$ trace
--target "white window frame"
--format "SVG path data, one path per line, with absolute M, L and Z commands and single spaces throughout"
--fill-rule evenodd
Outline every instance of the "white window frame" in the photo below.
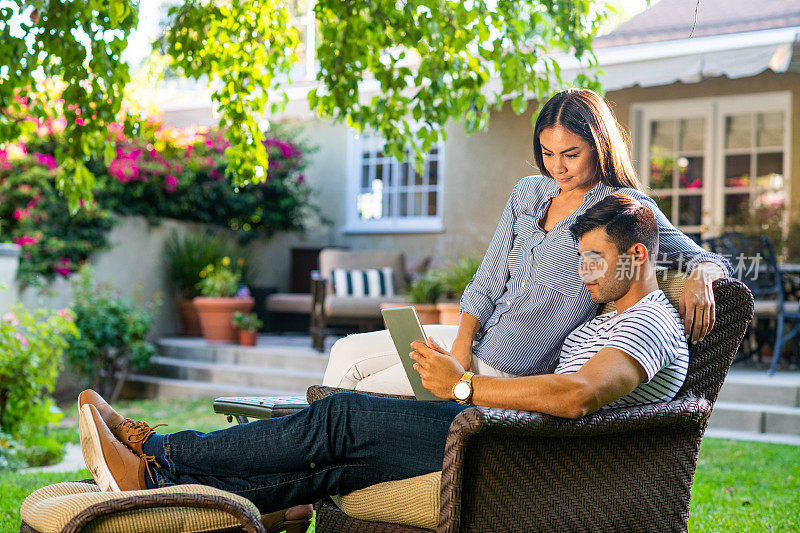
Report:
M 644 186 L 649 188 L 650 181 L 649 166 L 649 125 L 652 120 L 690 118 L 706 118 L 706 127 L 704 169 L 703 215 L 701 226 L 675 226 L 688 233 L 702 233 L 704 238 L 718 235 L 726 231 L 724 207 L 725 198 L 724 159 L 724 137 L 725 117 L 734 114 L 749 114 L 779 112 L 784 112 L 783 174 L 787 205 L 783 213 L 782 227 L 788 227 L 791 204 L 791 121 L 792 115 L 791 102 L 792 96 L 790 91 L 771 92 L 702 98 L 639 103 L 632 105 L 634 152 L 640 178 Z M 672 215 L 665 213 L 670 219 Z
M 437 154 L 437 174 L 436 216 L 395 216 L 364 220 L 360 218 L 357 204 L 360 187 L 362 160 L 362 156 L 364 149 L 364 142 L 375 142 L 375 138 L 371 135 L 358 134 L 353 130 L 349 130 L 347 149 L 348 159 L 347 164 L 346 209 L 345 226 L 340 230 L 344 234 L 388 233 L 439 233 L 444 231 L 443 216 L 444 170 L 444 144 L 441 140 L 436 144 Z M 396 193 L 394 197 L 394 213 L 398 213 L 398 201 Z M 398 174 L 394 172 L 394 188 L 399 187 Z M 393 158 L 392 163 L 396 169 L 402 163 Z

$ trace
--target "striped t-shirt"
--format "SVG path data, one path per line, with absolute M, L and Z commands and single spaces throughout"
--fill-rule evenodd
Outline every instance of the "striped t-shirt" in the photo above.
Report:
M 629 406 L 672 400 L 683 384 L 688 366 L 688 349 L 678 313 L 660 289 L 650 293 L 628 309 L 619 314 L 615 311 L 597 316 L 571 332 L 564 341 L 560 355 L 560 361 L 554 372 L 564 374 L 576 372 L 593 356 L 605 347 L 617 348 L 634 358 L 646 371 L 646 380 L 630 393 L 605 407 Z

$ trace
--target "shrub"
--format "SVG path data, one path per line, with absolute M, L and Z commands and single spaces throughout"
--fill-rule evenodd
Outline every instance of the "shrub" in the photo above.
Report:
M 219 297 L 228 298 L 233 297 L 237 294 L 242 281 L 242 277 L 239 269 L 244 265 L 244 261 L 241 257 L 234 268 L 230 258 L 226 256 L 221 259 L 216 265 L 212 264 L 207 265 L 200 273 L 200 281 L 197 286 L 201 296 L 208 297 Z
M 66 203 L 55 187 L 53 172 L 42 161 L 43 154 L 36 154 L 13 160 L 0 165 L 0 239 L 21 244 L 22 252 L 17 276 L 23 285 L 40 285 L 59 276 L 67 277 L 95 252 L 107 248 L 107 233 L 114 224 L 109 211 L 93 206 L 82 209 L 74 214 L 70 213 Z
M 482 259 L 474 256 L 462 256 L 454 263 L 448 267 L 442 269 L 438 272 L 443 286 L 443 290 L 447 293 L 448 297 L 455 298 L 460 298 L 467 286 L 473 278 L 479 267 Z
M 71 215 L 63 197 L 59 196 L 55 183 L 60 170 L 55 155 L 64 142 L 62 106 L 49 103 L 52 119 L 36 128 L 19 143 L 0 148 L 0 240 L 15 241 L 24 245 L 17 278 L 25 284 L 41 284 L 59 275 L 67 276 L 95 252 L 107 246 L 106 234 L 113 224 L 110 214 L 142 215 L 154 224 L 165 218 L 202 223 L 233 231 L 242 244 L 258 237 L 270 237 L 279 231 L 305 231 L 307 216 L 316 212 L 310 204 L 311 191 L 302 173 L 307 163 L 302 155 L 310 149 L 293 140 L 288 132 L 270 132 L 263 144 L 271 159 L 265 182 L 235 187 L 226 175 L 227 160 L 224 154 L 227 144 L 222 131 L 205 128 L 176 128 L 164 125 L 161 120 L 131 114 L 108 126 L 109 137 L 105 159 L 85 162 L 94 183 L 95 204 L 84 205 Z M 19 116 L 19 122 L 30 121 L 29 117 Z
M 263 326 L 263 322 L 253 313 L 245 314 L 240 311 L 236 311 L 233 316 L 232 321 L 232 325 L 236 328 L 243 331 L 258 331 Z
M 55 423 L 61 418 L 49 395 L 52 391 L 61 366 L 64 353 L 70 341 L 78 335 L 78 331 L 69 314 L 65 310 L 55 311 L 42 309 L 32 312 L 19 304 L 4 315 L 0 323 L 0 465 L 19 466 L 25 463 L 38 463 L 47 462 L 59 456 L 61 448 L 60 444 L 43 433 L 49 423 Z
M 224 257 L 246 260 L 242 269 L 242 278 L 247 281 L 249 273 L 244 270 L 249 263 L 245 257 L 231 241 L 218 234 L 214 235 L 198 232 L 188 233 L 182 236 L 174 231 L 165 243 L 164 256 L 169 278 L 182 298 L 191 299 L 199 294 L 198 285 L 201 281 L 200 272 L 208 266 L 220 263 Z
M 67 361 L 81 375 L 86 378 L 90 386 L 112 402 L 117 399 L 128 373 L 148 367 L 155 350 L 152 344 L 146 341 L 146 337 L 152 326 L 154 313 L 157 301 L 147 308 L 129 298 L 118 296 L 109 285 L 96 285 L 90 266 L 83 266 L 74 282 L 74 302 L 71 308 L 80 337 L 70 342 L 67 351 Z
M 406 298 L 413 304 L 434 304 L 441 297 L 443 289 L 442 281 L 433 273 L 428 273 L 410 282 L 405 291 Z

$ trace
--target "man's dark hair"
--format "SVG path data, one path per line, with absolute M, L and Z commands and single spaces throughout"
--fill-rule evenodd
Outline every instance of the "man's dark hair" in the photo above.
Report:
M 614 193 L 609 195 L 579 216 L 569 229 L 576 243 L 584 234 L 598 228 L 604 228 L 610 241 L 615 244 L 620 254 L 626 253 L 635 243 L 643 243 L 647 249 L 652 262 L 658 254 L 658 242 L 659 238 L 658 225 L 652 210 L 635 199 L 622 193 Z

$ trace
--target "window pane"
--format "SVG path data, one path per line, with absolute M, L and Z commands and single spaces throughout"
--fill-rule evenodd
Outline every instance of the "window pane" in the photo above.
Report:
M 765 153 L 757 155 L 757 159 L 756 184 L 758 188 L 762 188 L 783 189 L 783 153 Z
M 388 192 L 383 195 L 384 199 L 384 209 L 385 217 L 395 217 L 394 210 L 393 200 L 394 194 Z
M 361 187 L 363 189 L 369 189 L 369 176 L 370 166 L 367 164 L 363 165 L 362 164 Z
M 672 153 L 674 150 L 675 124 L 675 120 L 662 120 L 651 122 L 651 144 L 650 149 L 652 155 L 662 155 L 666 153 Z
M 399 183 L 402 188 L 408 185 L 408 175 L 410 166 L 408 162 L 403 162 L 400 166 L 400 178 Z
M 414 182 L 413 184 L 418 186 L 423 184 L 423 177 L 419 173 L 415 171 L 414 174 Z
M 382 181 L 384 176 L 383 175 L 384 166 L 381 162 L 376 165 L 375 172 L 375 180 L 380 180 Z
M 419 192 L 414 192 L 414 216 L 423 216 L 425 213 L 425 193 Z
M 679 198 L 679 212 L 678 217 L 679 221 L 679 225 L 700 225 L 702 222 L 702 196 L 698 195 L 693 195 L 691 196 L 683 196 Z
M 786 197 L 785 192 L 781 189 L 776 190 L 766 189 L 757 194 L 754 200 L 755 219 L 762 223 L 771 224 L 780 222 L 786 201 Z
M 437 191 L 432 191 L 428 193 L 428 209 L 427 214 L 430 216 L 436 216 L 438 211 L 437 200 Z
M 430 162 L 428 166 L 429 170 L 428 181 L 429 185 L 436 185 L 438 182 L 438 162 L 434 160 Z
M 725 225 L 744 225 L 748 223 L 750 218 L 749 210 L 750 194 L 727 194 L 725 197 Z
M 672 215 L 672 205 L 673 201 L 672 196 L 665 196 L 661 197 L 657 196 L 654 199 L 659 209 L 670 221 L 674 223 Z
M 784 115 L 781 111 L 774 113 L 762 113 L 757 116 L 757 144 L 759 147 L 764 146 L 782 146 L 784 142 L 783 134 L 784 126 Z
M 357 196 L 357 207 L 359 216 L 361 220 L 379 219 L 383 217 L 385 200 L 383 193 L 383 182 L 379 180 L 374 180 L 371 187 Z
M 751 155 L 734 155 L 725 157 L 725 187 L 746 187 L 750 185 L 750 167 Z
M 663 189 L 672 187 L 672 181 L 674 165 L 674 158 L 670 156 L 668 157 L 663 156 L 659 157 L 651 157 L 650 164 L 650 187 L 654 189 Z
M 741 115 L 727 116 L 725 120 L 725 148 L 748 148 L 753 146 L 752 133 L 752 125 L 753 115 L 752 114 Z
M 678 165 L 679 188 L 696 189 L 703 187 L 703 157 L 679 157 L 677 161 Z
M 694 119 L 684 119 L 680 121 L 680 128 L 679 149 L 682 151 L 702 151 L 704 148 L 705 121 L 706 119 L 700 118 Z
M 438 148 L 435 147 L 431 149 L 429 153 L 434 156 L 437 155 L 438 155 Z
M 385 175 L 386 187 L 388 188 L 392 186 L 393 182 L 393 172 L 394 166 L 390 163 L 389 163 L 385 165 Z
M 399 211 L 398 216 L 402 217 L 409 216 L 408 207 L 408 193 L 399 193 Z

